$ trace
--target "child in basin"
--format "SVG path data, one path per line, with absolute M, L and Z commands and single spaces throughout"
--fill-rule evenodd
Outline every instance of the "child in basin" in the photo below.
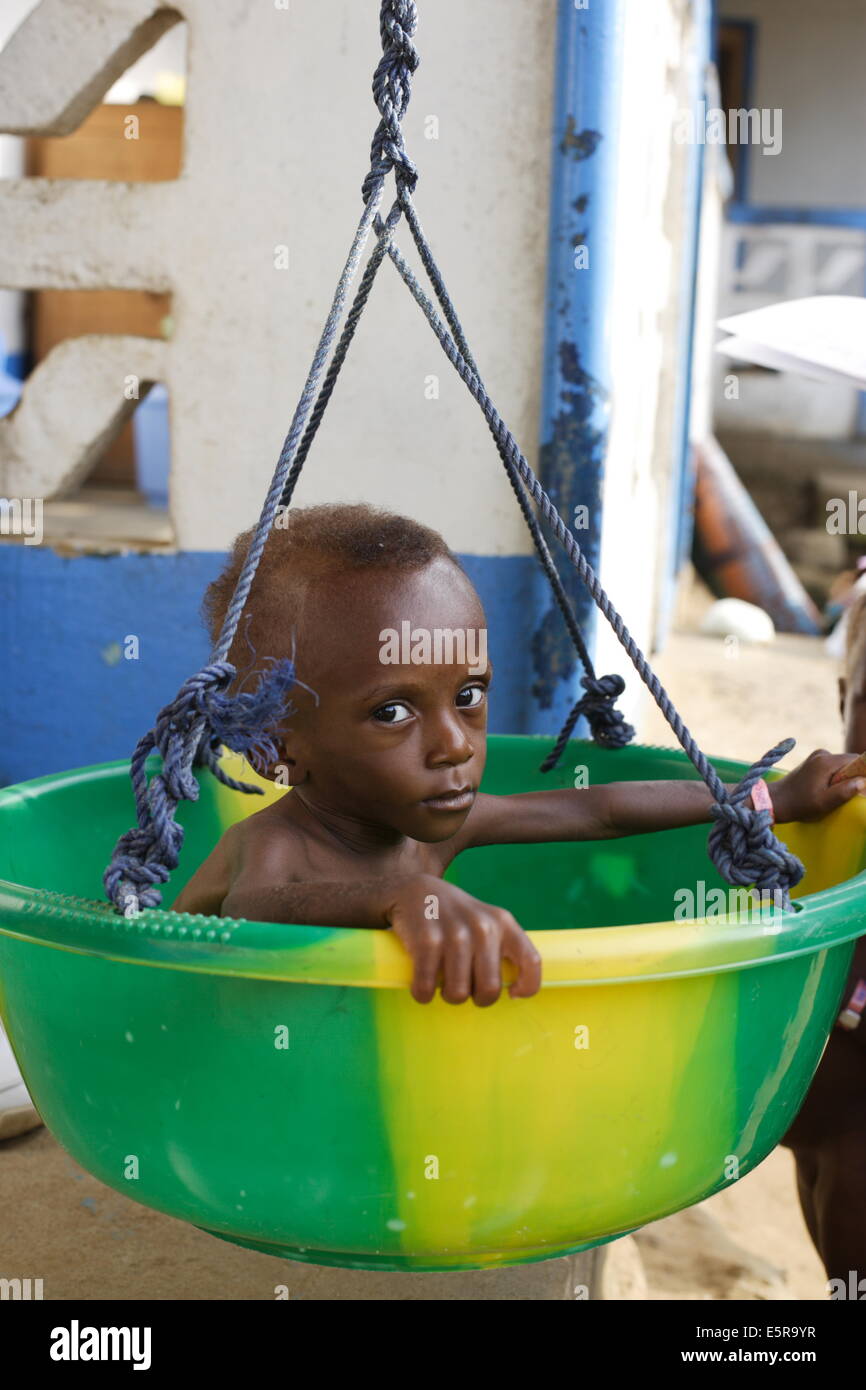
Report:
M 174 903 L 176 911 L 295 923 L 393 930 L 413 958 L 412 997 L 429 1003 L 439 987 L 445 1001 L 489 1006 L 501 996 L 503 958 L 515 966 L 511 997 L 532 996 L 541 984 L 540 954 L 508 910 L 475 898 L 441 877 L 461 851 L 482 845 L 609 838 L 709 822 L 712 796 L 702 781 L 633 782 L 497 796 L 478 792 L 486 757 L 487 697 L 493 671 L 487 659 L 485 614 L 472 582 L 438 533 L 410 519 L 362 505 L 326 505 L 290 510 L 269 536 L 230 658 L 241 672 L 247 645 L 264 657 L 297 657 L 299 683 L 293 691 L 294 709 L 273 736 L 280 761 L 259 772 L 292 785 L 292 792 L 229 829 Z M 864 789 L 863 779 L 829 785 L 832 773 L 851 759 L 820 750 L 769 789 L 777 821 L 817 819 Z M 239 535 L 225 570 L 206 592 L 203 611 L 215 641 L 253 533 Z M 438 917 L 425 910 L 433 897 Z

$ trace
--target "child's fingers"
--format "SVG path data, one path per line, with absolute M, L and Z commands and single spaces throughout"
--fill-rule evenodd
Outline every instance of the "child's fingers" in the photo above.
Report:
M 411 951 L 414 967 L 411 991 L 413 998 L 420 1003 L 429 1003 L 433 998 L 436 990 L 443 954 L 443 938 L 440 930 L 431 922 L 413 939 Z
M 502 935 L 495 921 L 488 930 L 483 930 L 476 935 L 474 950 L 473 979 L 472 998 L 477 1007 L 488 1007 L 499 999 L 502 988 Z
M 517 970 L 517 978 L 509 988 L 509 995 L 513 998 L 528 997 L 537 993 L 541 986 L 542 962 L 540 954 L 525 933 L 519 927 L 517 934 L 508 940 L 503 949 L 503 956 L 512 962 Z
M 866 778 L 856 777 L 832 785 L 829 789 L 829 796 L 830 806 L 834 807 L 843 804 L 857 795 L 866 792 Z
M 457 1004 L 466 1002 L 472 993 L 473 957 L 473 938 L 469 926 L 461 922 L 452 926 L 444 945 L 442 997 L 445 1002 Z

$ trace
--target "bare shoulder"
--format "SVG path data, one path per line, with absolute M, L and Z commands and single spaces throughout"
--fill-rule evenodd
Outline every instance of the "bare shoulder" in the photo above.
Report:
M 173 911 L 207 915 L 220 915 L 223 903 L 242 876 L 264 884 L 292 878 L 300 868 L 304 857 L 303 838 L 285 818 L 274 815 L 270 807 L 249 816 L 229 827 L 223 834 L 212 852 L 201 864 L 173 904 Z
M 233 883 L 242 876 L 255 875 L 256 879 L 265 882 L 290 878 L 302 871 L 309 857 L 307 836 L 273 806 L 251 815 L 231 828 L 235 832 L 229 847 Z

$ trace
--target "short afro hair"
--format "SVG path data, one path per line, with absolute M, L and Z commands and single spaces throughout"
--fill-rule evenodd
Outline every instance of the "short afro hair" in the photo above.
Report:
M 365 504 L 325 504 L 281 510 L 267 539 L 228 658 L 240 670 L 249 664 L 252 649 L 254 666 L 267 657 L 289 655 L 286 633 L 300 624 L 306 594 L 317 577 L 356 570 L 417 571 L 439 557 L 449 560 L 465 575 L 464 568 L 438 532 L 410 518 Z M 213 648 L 216 644 L 256 527 L 251 527 L 237 536 L 223 571 L 206 589 L 201 611 Z

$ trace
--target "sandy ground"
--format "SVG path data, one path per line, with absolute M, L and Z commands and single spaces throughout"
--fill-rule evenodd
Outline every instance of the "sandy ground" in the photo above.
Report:
M 291 1265 L 220 1242 L 191 1227 L 137 1205 L 82 1172 L 44 1128 L 0 1146 L 0 1276 L 42 1278 L 47 1299 L 273 1299 L 276 1284 L 286 1284 L 292 1296 L 318 1300 L 406 1298 L 567 1299 L 571 1272 L 566 1261 L 548 1261 L 528 1283 L 526 1271 L 496 1271 L 471 1284 L 465 1276 L 403 1276 L 399 1294 L 376 1276 Z M 704 1204 L 673 1216 L 609 1247 L 605 1276 L 606 1298 L 672 1300 L 807 1300 L 827 1298 L 823 1271 L 807 1235 L 796 1198 L 792 1158 L 778 1148 L 758 1170 Z M 785 735 L 795 735 L 801 755 L 817 746 L 839 747 L 840 734 L 835 695 L 835 668 L 817 640 L 784 637 L 768 648 L 743 648 L 732 657 L 721 642 L 689 632 L 708 597 L 687 586 L 679 614 L 681 625 L 654 666 L 705 753 L 752 760 Z M 654 706 L 638 729 L 641 742 L 670 745 L 673 738 Z
M 683 583 L 675 633 L 653 666 L 694 737 L 708 756 L 726 756 L 752 762 L 784 737 L 794 737 L 798 744 L 783 764 L 789 768 L 817 746 L 841 752 L 841 731 L 836 682 L 838 669 L 818 639 L 780 635 L 771 646 L 730 648 L 718 639 L 695 633 L 698 617 L 712 601 L 706 590 L 693 580 Z M 650 1299 L 740 1298 L 827 1299 L 825 1275 L 806 1231 L 797 1201 L 793 1159 L 787 1150 L 778 1148 L 757 1170 L 709 1201 L 647 1228 L 636 1237 L 646 1274 Z M 675 741 L 661 713 L 651 700 L 638 730 L 640 742 L 671 746 Z

